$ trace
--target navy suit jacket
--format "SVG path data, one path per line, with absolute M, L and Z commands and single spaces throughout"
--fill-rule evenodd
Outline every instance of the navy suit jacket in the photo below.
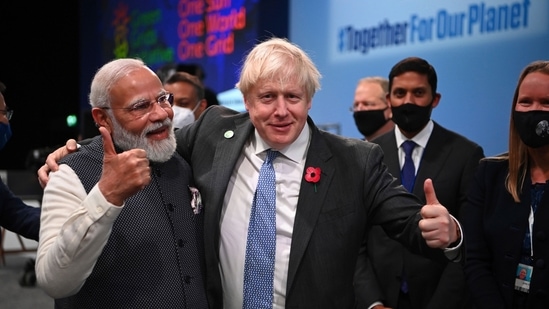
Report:
M 40 208 L 30 206 L 26 204 L 10 190 L 4 182 L 0 178 L 0 225 L 6 229 L 30 239 L 38 241 L 40 224 Z
M 368 255 L 371 264 L 368 288 L 365 292 L 370 303 L 381 300 L 387 306 L 397 308 L 400 289 L 401 276 L 404 267 L 406 273 L 410 299 L 414 308 L 462 308 L 469 305 L 466 295 L 467 290 L 461 264 L 444 261 L 434 261 L 412 253 L 400 244 L 390 239 L 380 227 L 373 227 L 368 242 Z M 425 197 L 423 187 L 424 181 L 428 178 L 432 179 L 436 194 L 440 203 L 445 206 L 454 217 L 458 218 L 460 209 L 466 202 L 467 192 L 479 161 L 484 155 L 480 146 L 460 135 L 446 129 L 434 122 L 434 128 L 424 150 L 417 172 L 413 193 L 425 203 Z M 380 145 L 385 155 L 384 160 L 392 174 L 400 180 L 400 167 L 395 132 L 391 131 L 371 141 Z
M 508 160 L 483 160 L 480 165 L 470 190 L 469 201 L 462 211 L 462 221 L 465 235 L 467 259 L 465 265 L 465 275 L 477 308 L 491 308 L 495 309 L 512 308 L 514 289 L 517 267 L 521 257 L 523 241 L 528 227 L 528 219 L 530 212 L 531 177 L 528 172 L 520 197 L 521 203 L 516 203 L 505 187 L 505 182 L 508 172 Z M 532 236 L 532 244 L 534 252 L 534 268 L 531 279 L 528 308 L 549 308 L 549 247 L 548 243 L 549 229 L 549 195 L 547 190 L 543 196 L 535 214 Z
M 422 205 L 416 197 L 408 193 L 388 171 L 384 164 L 382 151 L 377 145 L 356 139 L 349 139 L 319 130 L 309 118 L 312 135 L 305 166 L 320 167 L 322 171 L 320 181 L 315 185 L 302 181 L 293 232 L 286 290 L 286 308 L 352 308 L 365 303 L 355 291 L 365 289 L 364 282 L 360 272 L 355 279 L 355 266 L 365 262 L 363 246 L 366 240 L 368 225 L 381 224 L 388 234 L 409 245 L 411 249 L 442 260 L 446 259 L 442 250 L 428 248 L 417 226 L 420 216 L 418 212 Z M 222 291 L 219 268 L 220 219 L 223 201 L 229 180 L 244 146 L 255 130 L 247 113 L 239 113 L 220 106 L 212 106 L 205 111 L 195 123 L 176 131 L 178 151 L 192 166 L 196 185 L 202 194 L 205 213 L 205 242 L 208 300 L 211 308 L 222 308 Z M 235 134 L 224 134 L 230 130 Z

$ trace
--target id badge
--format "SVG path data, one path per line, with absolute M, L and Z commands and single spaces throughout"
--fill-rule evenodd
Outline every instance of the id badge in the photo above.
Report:
M 527 293 L 529 292 L 530 285 L 532 273 L 533 273 L 533 266 L 527 265 L 519 262 L 516 273 L 515 286 L 515 290 L 521 291 Z

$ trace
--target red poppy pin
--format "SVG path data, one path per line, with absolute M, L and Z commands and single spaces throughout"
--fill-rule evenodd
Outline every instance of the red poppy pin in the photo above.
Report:
M 314 184 L 315 193 L 316 191 L 317 193 L 316 183 L 320 182 L 321 170 L 319 167 L 308 167 L 306 168 L 305 179 L 306 181 Z

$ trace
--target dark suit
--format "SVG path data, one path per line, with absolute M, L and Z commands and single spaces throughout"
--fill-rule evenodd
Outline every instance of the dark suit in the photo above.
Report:
M 386 306 L 397 308 L 400 295 L 401 274 L 405 268 L 409 290 L 408 295 L 413 308 L 463 308 L 466 292 L 465 280 L 461 264 L 444 261 L 433 261 L 412 253 L 400 244 L 390 239 L 381 227 L 373 227 L 368 239 L 368 254 L 371 265 L 368 284 L 371 288 L 364 291 L 370 303 L 381 300 Z M 481 147 L 469 140 L 434 123 L 434 128 L 425 148 L 417 172 L 413 193 L 424 202 L 425 198 L 423 187 L 424 181 L 428 178 L 432 179 L 438 200 L 443 205 L 457 218 L 461 207 L 466 201 L 466 192 L 479 161 L 484 155 Z M 390 172 L 400 180 L 400 166 L 398 154 L 399 149 L 396 140 L 395 133 L 391 131 L 371 141 L 380 145 L 385 155 L 385 161 Z
M 365 240 L 368 225 L 381 224 L 391 235 L 412 247 L 417 251 L 444 260 L 443 251 L 427 248 L 417 226 L 421 204 L 418 199 L 406 192 L 388 172 L 383 162 L 382 152 L 377 145 L 355 139 L 349 139 L 319 130 L 309 118 L 312 135 L 305 167 L 320 167 L 322 171 L 320 182 L 316 183 L 316 192 L 313 184 L 302 180 L 293 231 L 286 291 L 286 308 L 352 308 L 356 306 L 357 298 L 362 296 L 355 293 L 353 281 L 357 261 L 364 262 L 363 256 L 359 259 L 361 245 Z M 222 291 L 219 268 L 220 217 L 225 194 L 231 174 L 246 142 L 255 131 L 247 113 L 238 113 L 220 106 L 212 106 L 206 110 L 196 122 L 176 132 L 179 153 L 191 163 L 196 184 L 202 194 L 205 213 L 205 241 L 208 299 L 211 308 L 222 308 Z M 361 289 L 366 288 L 358 277 L 356 285 Z M 232 131 L 235 135 L 224 135 L 228 131 Z
M 38 241 L 40 224 L 40 208 L 30 206 L 25 204 L 20 198 L 16 197 L 6 185 L 0 179 L 0 225 L 6 229 L 30 239 Z
M 528 219 L 530 212 L 531 177 L 528 172 L 520 197 L 521 203 L 516 203 L 505 187 L 505 180 L 507 176 L 509 162 L 505 160 L 498 161 L 492 160 L 482 161 L 470 190 L 470 197 L 469 202 L 462 210 L 463 225 L 467 249 L 467 260 L 465 264 L 465 272 L 470 289 L 477 308 L 490 308 L 497 309 L 512 308 L 515 279 L 523 242 L 528 226 Z M 549 195 L 546 190 L 537 208 L 532 235 L 532 243 L 534 251 L 534 268 L 530 285 L 529 304 L 526 308 L 549 308 L 549 269 L 547 265 L 549 261 L 549 247 L 548 243 L 549 227 Z

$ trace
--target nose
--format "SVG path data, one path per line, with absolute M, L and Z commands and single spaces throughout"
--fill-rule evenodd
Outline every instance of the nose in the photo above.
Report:
M 404 98 L 406 103 L 415 103 L 415 98 L 413 94 L 414 93 L 408 92 L 407 92 L 405 97 Z
M 171 119 L 173 118 L 173 109 L 170 107 L 163 107 L 159 104 L 152 104 L 153 108 L 149 114 L 149 116 L 150 120 L 154 122 L 154 121 L 163 120 L 168 117 Z
M 287 113 L 287 104 L 288 104 L 283 96 L 279 96 L 276 101 L 275 104 L 275 114 L 278 116 L 285 116 Z

